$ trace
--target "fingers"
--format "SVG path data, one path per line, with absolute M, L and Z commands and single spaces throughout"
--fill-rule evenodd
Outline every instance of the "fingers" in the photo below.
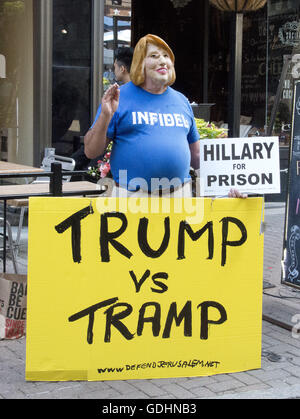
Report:
M 248 197 L 248 195 L 247 194 L 243 194 L 236 189 L 231 189 L 228 194 L 228 197 L 235 198 L 240 198 L 244 199 Z
M 115 83 L 109 87 L 106 91 L 104 95 L 104 98 L 108 98 L 110 96 L 112 97 L 116 95 L 117 94 L 119 94 L 119 85 L 116 83 Z
M 107 114 L 105 115 L 111 116 L 114 114 L 118 107 L 119 103 L 120 92 L 119 87 L 117 83 L 114 83 L 116 84 L 110 86 L 106 91 L 104 94 L 101 102 L 102 106 L 102 113 Z

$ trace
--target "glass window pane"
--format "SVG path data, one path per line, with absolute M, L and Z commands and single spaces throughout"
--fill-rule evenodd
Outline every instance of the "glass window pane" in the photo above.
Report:
M 103 87 L 104 91 L 112 84 L 116 81 L 114 71 L 114 51 L 119 47 L 123 46 L 127 47 L 131 45 L 131 0 L 106 0 L 105 3 L 104 30 L 104 58 L 103 81 Z
M 267 27 L 266 23 L 267 19 L 266 7 L 254 12 L 252 12 L 244 15 L 243 24 L 243 52 L 241 109 L 241 125 L 248 125 L 250 129 L 248 132 L 248 136 L 257 135 L 264 135 L 266 122 L 266 89 L 267 71 L 266 67 L 267 59 Z
M 33 23 L 32 0 L 8 1 L 0 0 L 0 159 L 12 162 L 33 165 Z
M 270 129 L 274 135 L 278 135 L 280 139 L 280 145 L 284 146 L 289 144 L 291 132 L 291 127 L 293 99 L 294 83 L 300 79 L 300 12 L 298 0 L 272 0 L 268 2 L 268 23 L 269 31 L 268 54 L 268 120 Z
M 53 0 L 53 85 L 52 108 L 52 145 L 55 149 L 56 154 L 70 156 L 80 147 L 80 137 L 84 136 L 90 126 L 91 100 L 91 24 L 92 4 L 91 0 Z

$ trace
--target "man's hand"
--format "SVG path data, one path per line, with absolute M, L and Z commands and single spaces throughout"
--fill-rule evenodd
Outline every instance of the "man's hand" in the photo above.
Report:
M 117 83 L 109 87 L 103 96 L 101 104 L 101 112 L 99 116 L 92 129 L 87 132 L 84 138 L 84 150 L 87 157 L 91 159 L 99 156 L 103 154 L 109 141 L 107 137 L 107 130 L 110 122 L 119 105 L 119 98 L 120 94 L 119 87 Z
M 243 199 L 248 197 L 248 195 L 247 194 L 243 194 L 241 193 L 236 189 L 231 189 L 228 194 L 228 197 L 237 198 L 243 198 Z
M 120 94 L 119 87 L 117 83 L 115 83 L 115 84 L 109 87 L 103 96 L 101 104 L 101 112 L 107 117 L 112 118 L 112 117 L 116 111 L 119 105 L 119 98 Z

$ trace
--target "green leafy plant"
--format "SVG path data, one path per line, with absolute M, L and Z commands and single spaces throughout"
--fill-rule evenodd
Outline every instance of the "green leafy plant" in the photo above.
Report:
M 206 122 L 204 119 L 196 118 L 195 117 L 196 125 L 197 129 L 200 135 L 200 139 L 220 138 L 224 138 L 228 137 L 228 130 L 224 128 L 219 128 L 213 123 Z

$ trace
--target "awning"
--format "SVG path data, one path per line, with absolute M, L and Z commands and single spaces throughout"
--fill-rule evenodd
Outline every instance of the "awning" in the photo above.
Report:
M 128 29 L 124 30 L 118 31 L 118 41 L 130 42 L 131 40 L 131 30 Z M 109 31 L 104 33 L 104 42 L 109 41 L 113 41 L 114 39 L 114 35 L 113 31 Z

